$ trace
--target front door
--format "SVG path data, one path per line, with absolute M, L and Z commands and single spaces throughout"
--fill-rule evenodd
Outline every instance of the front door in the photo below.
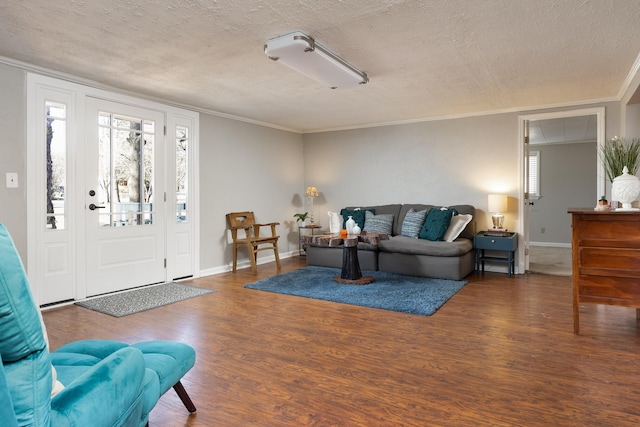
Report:
M 166 219 L 164 178 L 165 128 L 164 114 L 160 112 L 94 98 L 86 97 L 86 184 L 85 191 L 86 279 L 87 297 L 165 281 L 165 227 Z

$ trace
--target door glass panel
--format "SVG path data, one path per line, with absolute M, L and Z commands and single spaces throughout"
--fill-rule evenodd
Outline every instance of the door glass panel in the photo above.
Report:
M 152 121 L 129 117 L 108 112 L 99 112 L 99 186 L 96 196 L 99 222 L 99 226 L 110 227 L 148 225 L 153 223 L 153 168 L 155 123 Z
M 176 129 L 176 222 L 184 222 L 188 221 L 188 166 L 188 150 L 189 128 L 184 126 L 177 126 Z
M 65 228 L 65 203 L 66 169 L 67 125 L 66 109 L 66 105 L 54 102 L 45 101 L 46 125 L 46 228 L 52 230 L 60 230 Z

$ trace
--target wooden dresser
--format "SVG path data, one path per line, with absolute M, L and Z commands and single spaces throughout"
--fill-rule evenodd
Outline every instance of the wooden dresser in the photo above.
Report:
M 579 303 L 593 303 L 640 308 L 640 212 L 601 212 L 590 209 L 568 209 L 572 217 L 573 298 L 574 333 L 579 335 Z M 636 310 L 636 317 L 640 316 L 640 310 Z

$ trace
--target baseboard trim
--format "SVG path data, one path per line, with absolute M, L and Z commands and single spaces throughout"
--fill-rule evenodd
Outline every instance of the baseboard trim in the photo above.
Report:
M 232 271 L 232 264 L 231 262 L 225 265 L 207 269 L 200 270 L 197 277 L 202 277 L 220 274 Z M 257 265 L 260 265 L 268 263 L 275 262 L 275 256 L 269 256 L 265 257 L 259 257 L 257 261 Z M 279 256 L 280 260 L 290 258 L 295 256 L 299 256 L 299 252 L 296 250 L 291 252 L 280 253 Z M 251 263 L 248 259 L 237 263 L 237 269 L 249 268 L 251 267 Z
M 567 248 L 571 248 L 571 243 L 565 243 L 545 242 L 534 242 L 530 241 L 528 246 L 550 247 Z

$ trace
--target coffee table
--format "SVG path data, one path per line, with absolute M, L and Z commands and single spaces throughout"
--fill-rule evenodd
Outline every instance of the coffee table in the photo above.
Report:
M 326 247 L 332 247 L 343 246 L 343 258 L 341 275 L 337 275 L 332 279 L 340 284 L 364 285 L 374 282 L 374 277 L 367 275 L 362 275 L 359 264 L 357 252 L 357 246 L 358 242 L 365 242 L 371 244 L 377 245 L 380 240 L 388 240 L 389 236 L 385 233 L 369 233 L 363 232 L 362 234 L 343 237 L 337 234 L 308 236 L 304 236 L 305 242 L 313 246 Z

